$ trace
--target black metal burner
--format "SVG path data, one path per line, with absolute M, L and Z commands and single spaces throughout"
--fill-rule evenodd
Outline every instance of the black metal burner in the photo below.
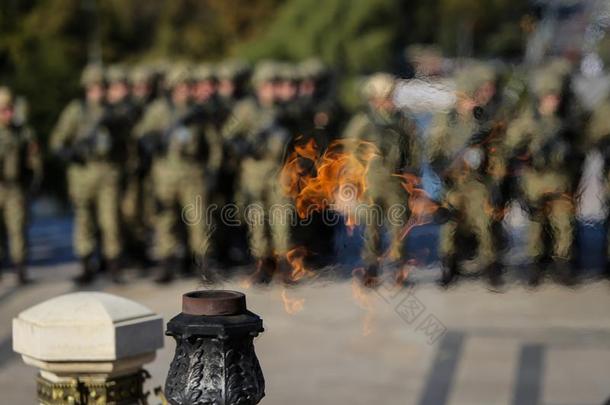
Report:
M 183 312 L 168 322 L 166 334 L 173 337 L 177 344 L 175 354 L 171 364 L 165 386 L 165 395 L 169 403 L 176 405 L 251 405 L 259 403 L 265 394 L 265 386 L 263 374 L 254 349 L 253 338 L 263 331 L 262 318 L 246 309 L 245 295 L 239 292 L 223 290 L 212 290 L 191 292 L 183 295 Z

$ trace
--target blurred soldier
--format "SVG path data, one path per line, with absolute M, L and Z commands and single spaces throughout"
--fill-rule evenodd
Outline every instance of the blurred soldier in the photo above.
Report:
M 587 127 L 587 146 L 598 149 L 604 159 L 603 178 L 603 198 L 606 205 L 610 204 L 610 94 L 607 94 L 605 98 L 595 107 Z M 606 234 L 606 263 L 604 271 L 605 277 L 610 279 L 610 210 L 608 210 L 606 216 L 605 222 Z M 601 41 L 598 52 L 606 68 L 606 75 L 610 67 L 610 38 L 607 34 L 606 37 Z
M 148 262 L 146 251 L 148 234 L 140 199 L 142 197 L 139 188 L 139 179 L 137 173 L 137 145 L 132 135 L 132 130 L 140 115 L 141 108 L 131 98 L 127 71 L 123 66 L 114 65 L 107 68 L 106 77 L 108 86 L 106 96 L 108 113 L 113 117 L 112 132 L 112 137 L 120 142 L 125 149 L 122 153 L 125 159 L 121 176 L 121 197 L 120 206 L 122 233 L 125 246 L 124 252 L 129 259 L 140 265 L 145 266 Z
M 249 77 L 250 69 L 246 62 L 239 60 L 230 60 L 222 62 L 217 68 L 218 87 L 218 94 L 221 102 L 226 110 L 232 110 L 236 102 L 244 98 L 247 93 L 247 81 Z
M 574 150 L 570 145 L 568 119 L 562 113 L 561 105 L 563 101 L 565 86 L 565 76 L 547 67 L 532 74 L 531 87 L 534 98 L 531 106 L 523 111 L 509 126 L 506 141 L 509 158 L 523 162 L 516 166 L 520 177 L 520 187 L 532 221 L 529 232 L 528 253 L 534 263 L 530 278 L 530 284 L 537 286 L 550 263 L 554 274 L 567 284 L 572 284 L 575 280 L 575 267 L 570 266 L 574 237 L 574 221 L 575 209 L 573 180 L 570 164 Z
M 220 212 L 224 204 L 218 193 L 218 186 L 219 172 L 223 155 L 223 143 L 221 135 L 222 127 L 226 119 L 224 110 L 218 95 L 218 82 L 215 67 L 208 63 L 201 63 L 193 69 L 193 83 L 191 92 L 194 105 L 201 110 L 203 130 L 209 143 L 209 150 L 213 152 L 208 156 L 206 168 L 206 191 L 209 205 L 221 208 L 211 213 L 215 231 L 210 248 L 210 256 L 223 261 L 228 254 L 224 242 L 229 236 L 229 231 L 221 221 Z M 222 177 L 222 182 L 226 181 Z
M 205 179 L 208 174 L 206 164 L 212 152 L 209 148 L 215 146 L 209 140 L 202 124 L 201 110 L 192 105 L 191 98 L 191 71 L 187 65 L 178 64 L 169 71 L 165 81 L 169 97 L 159 99 L 152 104 L 137 129 L 137 134 L 143 147 L 152 157 L 152 175 L 155 197 L 158 208 L 156 219 L 157 255 L 162 265 L 162 272 L 157 281 L 163 284 L 172 281 L 179 266 L 177 249 L 178 245 L 178 225 L 186 228 L 187 239 L 186 244 L 187 254 L 191 259 L 191 267 L 183 269 L 188 272 L 196 265 L 205 266 L 205 258 L 208 246 L 208 238 L 207 197 L 205 187 Z M 209 277 L 208 269 L 204 267 L 205 275 Z
M 152 264 L 147 251 L 148 243 L 154 227 L 154 219 L 156 211 L 152 181 L 150 174 L 150 162 L 147 161 L 148 157 L 140 147 L 137 137 L 139 125 L 145 115 L 147 110 L 158 96 L 158 85 L 164 71 L 161 67 L 148 64 L 139 64 L 132 68 L 129 76 L 131 96 L 131 101 L 136 107 L 138 122 L 133 126 L 128 147 L 127 172 L 126 186 L 122 203 L 122 211 L 125 218 L 129 218 L 126 222 L 132 222 L 133 227 L 134 241 L 138 240 L 134 259 L 145 268 Z
M 5 230 L 2 234 L 8 236 L 8 241 L 2 240 L 2 246 L 8 246 L 11 260 L 16 269 L 20 285 L 29 281 L 26 270 L 27 252 L 28 192 L 40 183 L 42 171 L 42 162 L 40 157 L 39 148 L 31 129 L 22 123 L 15 120 L 15 101 L 13 95 L 7 87 L 0 87 L 0 207 L 2 220 Z
M 132 68 L 129 74 L 129 82 L 132 102 L 136 104 L 142 111 L 149 103 L 153 101 L 156 95 L 155 93 L 154 72 L 149 66 L 141 64 Z
M 413 44 L 405 49 L 405 59 L 409 66 L 409 77 L 422 78 L 426 80 L 439 80 L 443 74 L 444 66 L 443 55 L 441 51 L 438 47 L 433 45 Z
M 217 90 L 218 86 L 218 81 L 213 66 L 209 64 L 201 64 L 194 69 L 192 77 L 193 81 L 191 92 L 193 104 L 198 111 L 199 124 L 203 126 L 202 130 L 205 132 L 205 137 L 208 143 L 209 153 L 206 157 L 206 187 L 209 192 L 215 191 L 215 185 L 222 157 L 222 139 L 220 133 L 222 129 L 223 120 L 221 114 Z
M 367 175 L 367 195 L 373 207 L 382 209 L 384 219 L 392 207 L 407 207 L 408 197 L 395 174 L 408 173 L 419 175 L 421 164 L 422 153 L 415 124 L 407 112 L 398 110 L 393 99 L 396 80 L 394 76 L 384 73 L 378 73 L 371 76 L 363 86 L 363 95 L 367 103 L 366 110 L 354 116 L 347 126 L 344 133 L 345 138 L 374 143 L 381 154 L 373 160 Z M 379 221 L 365 224 L 364 244 L 362 258 L 367 268 L 367 278 L 365 282 L 375 282 L 379 268 L 379 262 L 382 258 L 382 230 Z M 402 218 L 394 218 L 393 223 L 389 224 L 390 244 L 387 257 L 392 261 L 404 261 L 403 242 L 399 235 L 410 213 L 402 211 Z
M 81 83 L 85 91 L 85 98 L 72 101 L 63 111 L 50 139 L 50 148 L 66 162 L 70 197 L 75 211 L 74 241 L 76 252 L 82 263 L 81 275 L 74 280 L 79 283 L 87 283 L 93 280 L 95 271 L 94 258 L 98 245 L 96 235 L 98 226 L 101 237 L 101 253 L 113 280 L 117 282 L 121 282 L 119 257 L 121 253 L 121 243 L 119 221 L 119 204 L 121 167 L 125 158 L 124 140 L 113 137 L 119 132 L 112 130 L 112 117 L 105 103 L 105 83 L 103 71 L 99 66 L 90 65 L 82 73 Z
M 217 69 L 218 87 L 217 85 L 219 110 L 217 115 L 222 127 L 228 126 L 230 121 L 235 119 L 234 113 L 235 107 L 246 97 L 250 70 L 248 64 L 239 60 L 227 60 L 218 65 Z M 228 143 L 223 142 L 222 160 L 218 176 L 219 181 L 212 197 L 213 202 L 221 209 L 217 212 L 220 217 L 223 207 L 235 202 L 236 186 L 241 156 L 236 155 Z M 221 218 L 217 218 L 216 224 L 217 228 L 214 239 L 216 256 L 222 265 L 228 266 L 244 262 L 245 258 L 243 246 L 246 240 L 236 227 L 227 225 Z
M 240 163 L 236 201 L 244 213 L 249 230 L 249 247 L 257 265 L 257 273 L 263 281 L 268 281 L 279 265 L 285 264 L 285 257 L 289 247 L 289 229 L 288 216 L 290 207 L 279 189 L 278 174 L 283 162 L 286 146 L 289 140 L 289 135 L 285 129 L 278 125 L 278 120 L 274 81 L 277 74 L 275 65 L 271 62 L 261 62 L 257 65 L 252 79 L 256 97 L 249 99 L 245 99 L 236 105 L 232 119 L 228 120 L 223 130 L 223 137 L 234 155 L 239 156 Z
M 477 78 L 472 85 L 477 86 L 473 94 L 473 99 L 476 104 L 473 110 L 474 117 L 477 121 L 480 132 L 478 142 L 485 157 L 481 171 L 485 183 L 489 188 L 492 208 L 490 212 L 494 249 L 495 261 L 489 273 L 491 285 L 497 287 L 503 282 L 502 275 L 502 253 L 508 245 L 508 235 L 504 227 L 503 222 L 511 197 L 509 191 L 511 179 L 507 179 L 507 170 L 503 146 L 505 142 L 506 128 L 519 100 L 507 97 L 499 86 L 499 77 L 496 68 L 489 64 L 478 62 L 467 68 L 468 74 Z
M 191 91 L 193 102 L 202 106 L 210 108 L 215 108 L 217 93 L 218 82 L 216 76 L 214 68 L 210 63 L 203 63 L 194 67 L 192 74 L 192 86 Z
M 301 111 L 300 106 L 297 100 L 299 86 L 298 85 L 298 72 L 295 66 L 286 62 L 275 64 L 276 79 L 274 83 L 275 102 L 277 107 L 278 117 L 279 123 L 289 131 L 293 141 L 298 136 L 303 134 L 300 125 Z
M 337 102 L 332 91 L 332 79 L 329 71 L 320 60 L 314 58 L 303 61 L 299 66 L 300 81 L 299 86 L 299 101 L 301 113 L 300 129 L 304 136 L 313 136 L 320 149 L 324 150 L 331 140 L 337 138 L 340 134 L 338 133 L 341 116 L 341 112 Z
M 464 259 L 473 259 L 468 262 L 469 270 L 484 271 L 493 287 L 499 286 L 501 282 L 501 271 L 492 232 L 493 216 L 495 212 L 492 197 L 493 183 L 489 174 L 498 168 L 491 170 L 494 147 L 496 127 L 494 121 L 488 118 L 494 115 L 492 103 L 495 83 L 494 72 L 483 66 L 466 68 L 456 74 L 456 106 L 447 113 L 441 113 L 434 117 L 429 134 L 427 153 L 429 161 L 445 184 L 443 207 L 451 214 L 447 222 L 441 226 L 439 248 L 444 273 L 439 281 L 442 286 L 447 286 L 455 281 L 462 268 L 461 263 Z M 468 244 L 470 240 L 477 245 L 471 249 L 464 249 Z M 502 160 L 496 158 L 498 166 Z

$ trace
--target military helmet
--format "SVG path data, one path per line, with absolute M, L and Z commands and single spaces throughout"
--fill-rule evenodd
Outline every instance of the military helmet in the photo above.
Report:
M 288 62 L 277 63 L 276 70 L 276 75 L 279 80 L 288 81 L 294 81 L 299 79 L 299 74 L 298 70 L 295 65 Z
M 138 83 L 144 83 L 152 81 L 154 74 L 153 69 L 147 65 L 137 65 L 132 67 L 129 73 L 129 80 L 131 84 Z
M 224 61 L 217 66 L 217 70 L 216 72 L 218 79 L 231 80 L 238 79 L 247 75 L 250 69 L 249 65 L 245 61 L 238 59 L 234 59 L 232 60 Z
M 163 59 L 158 59 L 148 63 L 149 68 L 151 69 L 154 74 L 162 76 L 166 76 L 169 72 L 173 66 L 173 65 L 169 60 Z
M 442 53 L 440 48 L 434 45 L 418 44 L 412 44 L 406 48 L 404 54 L 407 59 L 412 62 L 417 63 L 427 59 L 434 58 L 442 58 Z
M 166 88 L 170 89 L 180 84 L 187 83 L 191 82 L 192 75 L 192 71 L 189 65 L 185 63 L 177 63 L 169 69 L 165 78 L 165 84 Z
M 368 78 L 364 83 L 362 90 L 363 95 L 366 99 L 377 98 L 387 98 L 391 96 L 393 92 L 396 85 L 396 77 L 388 73 L 375 73 Z
M 4 86 L 0 86 L 0 108 L 5 108 L 13 105 L 14 100 L 12 92 L 8 87 Z
M 192 70 L 192 79 L 195 81 L 199 81 L 212 80 L 216 79 L 216 70 L 214 66 L 210 63 L 202 63 L 195 66 Z
M 106 74 L 106 79 L 108 83 L 127 82 L 128 76 L 126 68 L 120 65 L 112 65 L 107 69 Z
M 561 94 L 564 87 L 566 77 L 555 70 L 547 68 L 545 69 L 539 69 L 532 74 L 530 81 L 530 85 L 533 92 L 538 98 L 548 94 Z
M 481 63 L 477 63 L 463 68 L 458 71 L 455 77 L 456 89 L 457 91 L 470 97 L 474 96 L 474 93 L 486 83 L 491 82 L 495 82 L 497 79 L 497 75 L 495 69 L 491 66 Z
M 252 82 L 256 87 L 264 82 L 276 80 L 278 76 L 277 73 L 277 66 L 275 62 L 271 61 L 262 61 L 257 64 L 254 73 L 252 77 Z
M 312 79 L 316 79 L 321 77 L 327 72 L 326 67 L 322 61 L 316 58 L 310 58 L 300 63 L 298 67 L 300 76 L 301 78 Z
M 545 66 L 548 72 L 562 78 L 566 79 L 571 73 L 573 68 L 572 64 L 568 59 L 564 58 L 554 58 L 548 62 Z
M 104 78 L 105 80 L 103 68 L 99 65 L 95 64 L 90 64 L 85 67 L 82 73 L 81 78 L 81 86 L 86 87 L 96 84 L 104 84 Z

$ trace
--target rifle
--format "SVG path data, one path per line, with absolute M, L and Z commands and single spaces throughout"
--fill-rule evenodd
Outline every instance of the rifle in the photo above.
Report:
M 73 144 L 60 150 L 59 154 L 61 159 L 67 162 L 82 165 L 86 163 L 94 154 L 98 146 L 97 139 L 99 130 L 108 126 L 112 119 L 112 115 L 107 107 L 101 116 L 89 127 L 84 136 L 76 139 Z M 107 148 L 110 149 L 112 145 L 108 145 Z
M 252 140 L 240 136 L 230 140 L 225 145 L 228 151 L 235 156 L 241 158 L 248 156 L 258 160 L 262 159 L 267 151 L 268 141 L 272 136 L 285 135 L 285 130 L 275 122 L 271 121 L 266 125 L 259 129 Z
M 465 156 L 472 148 L 484 145 L 487 142 L 504 127 L 504 123 L 501 121 L 495 121 L 486 117 L 484 109 L 480 107 L 476 107 L 473 111 L 473 115 L 478 125 L 476 129 L 469 137 L 462 148 L 460 149 L 453 155 L 447 168 L 442 171 L 442 178 L 448 178 L 458 169 L 463 167 L 463 161 Z M 483 160 L 480 164 L 484 164 Z
M 182 115 L 176 118 L 171 124 L 161 131 L 151 131 L 141 137 L 138 141 L 138 155 L 140 161 L 138 171 L 141 175 L 148 173 L 152 164 L 153 157 L 165 154 L 170 144 L 175 131 L 182 127 L 188 126 L 198 122 L 202 122 L 205 111 L 203 107 L 195 105 Z

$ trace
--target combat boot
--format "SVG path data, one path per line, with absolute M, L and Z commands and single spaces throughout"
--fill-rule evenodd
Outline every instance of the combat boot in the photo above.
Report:
M 81 273 L 73 279 L 76 284 L 81 285 L 85 285 L 89 284 L 94 281 L 95 277 L 95 270 L 94 266 L 93 255 L 91 254 L 81 258 Z
M 438 283 L 441 287 L 446 288 L 457 282 L 459 274 L 458 266 L 457 261 L 455 257 L 451 257 L 443 259 L 442 269 L 442 273 L 441 277 L 438 281 Z
M 161 272 L 159 276 L 155 280 L 156 283 L 161 284 L 167 284 L 173 281 L 175 274 L 175 272 L 179 264 L 177 258 L 173 257 L 169 257 L 161 261 Z
M 107 269 L 109 273 L 112 282 L 116 284 L 124 284 L 125 282 L 122 271 L 122 267 L 119 259 L 107 259 Z
M 488 267 L 487 271 L 488 283 L 492 290 L 497 291 L 504 285 L 503 268 L 500 263 L 493 263 Z
M 375 263 L 367 266 L 365 272 L 361 281 L 362 281 L 363 286 L 373 289 L 377 288 L 381 283 L 379 272 L 379 263 Z
M 552 273 L 557 282 L 565 286 L 572 287 L 576 285 L 578 280 L 576 266 L 573 266 L 569 260 L 561 259 L 555 259 L 553 263 L 552 269 Z
M 544 277 L 546 270 L 546 262 L 543 260 L 536 260 L 536 262 L 529 266 L 528 285 L 531 287 L 538 287 L 541 283 Z
M 18 281 L 20 285 L 24 285 L 28 284 L 32 281 L 31 280 L 28 276 L 27 271 L 27 266 L 22 262 L 15 264 L 15 266 L 18 278 Z
M 293 275 L 293 268 L 289 261 L 284 257 L 280 257 L 277 261 L 277 272 L 283 283 L 289 285 L 296 285 L 298 281 Z
M 268 257 L 261 259 L 257 260 L 257 269 L 254 281 L 259 284 L 268 284 L 271 282 L 276 271 L 277 263 L 275 257 L 268 256 Z

